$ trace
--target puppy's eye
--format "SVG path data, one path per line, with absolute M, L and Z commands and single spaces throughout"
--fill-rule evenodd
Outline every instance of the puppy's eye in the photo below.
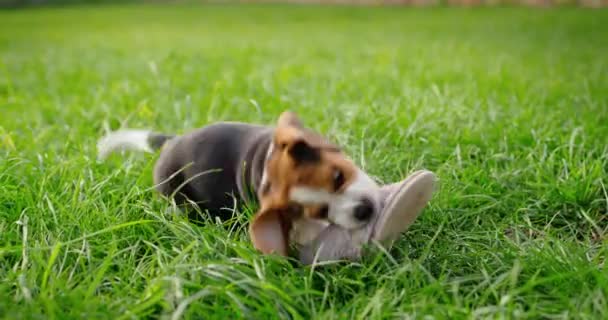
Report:
M 345 182 L 344 174 L 339 170 L 335 170 L 333 174 L 333 178 L 334 190 L 336 190 L 340 189 Z
M 329 212 L 329 207 L 326 205 L 319 209 L 318 216 L 319 219 L 327 219 Z

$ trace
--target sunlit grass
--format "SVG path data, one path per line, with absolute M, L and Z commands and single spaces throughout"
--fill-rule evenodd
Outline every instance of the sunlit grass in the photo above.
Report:
M 608 140 L 608 12 L 579 10 L 342 8 L 294 6 L 146 6 L 56 8 L 0 12 L 0 314 L 8 318 L 139 318 L 146 317 L 235 318 L 418 318 L 428 314 L 440 318 L 606 318 L 608 278 L 603 267 L 606 252 Z M 308 124 L 344 146 L 357 163 L 384 182 L 397 180 L 422 167 L 438 173 L 441 187 L 425 213 L 387 256 L 372 254 L 359 263 L 311 269 L 289 261 L 260 255 L 251 247 L 243 227 L 195 226 L 179 217 L 165 215 L 172 207 L 150 190 L 154 155 L 126 155 L 100 164 L 95 157 L 95 141 L 107 128 L 134 127 L 180 133 L 221 119 L 271 124 L 282 110 L 295 109 Z

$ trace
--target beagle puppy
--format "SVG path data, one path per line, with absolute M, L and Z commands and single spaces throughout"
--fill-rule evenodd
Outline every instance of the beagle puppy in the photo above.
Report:
M 287 111 L 281 114 L 275 127 L 235 122 L 222 122 L 209 125 L 180 136 L 160 134 L 145 130 L 121 130 L 110 133 L 99 140 L 98 145 L 99 156 L 102 160 L 117 150 L 133 150 L 149 152 L 161 150 L 154 168 L 154 182 L 156 190 L 165 197 L 172 198 L 179 206 L 196 205 L 201 212 L 207 212 L 213 218 L 217 217 L 224 221 L 231 218 L 235 198 L 238 204 L 256 202 L 260 209 L 254 216 L 249 228 L 250 236 L 255 248 L 266 254 L 274 253 L 287 256 L 290 242 L 303 243 L 308 242 L 330 224 L 337 225 L 346 230 L 363 228 L 380 210 L 380 186 L 353 163 L 341 150 L 318 133 L 304 126 L 295 113 Z

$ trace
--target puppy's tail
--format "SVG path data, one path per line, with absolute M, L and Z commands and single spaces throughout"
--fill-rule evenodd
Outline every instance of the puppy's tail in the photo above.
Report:
M 99 139 L 97 144 L 98 158 L 103 160 L 113 153 L 119 151 L 127 151 L 152 152 L 161 148 L 162 148 L 165 143 L 176 136 L 153 132 L 148 130 L 126 129 L 112 132 Z

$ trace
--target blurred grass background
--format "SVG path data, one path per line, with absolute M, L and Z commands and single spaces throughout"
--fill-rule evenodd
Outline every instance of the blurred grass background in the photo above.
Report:
M 4 6 L 9 7 L 38 6 L 59 6 L 85 4 L 136 4 L 155 3 L 159 4 L 163 3 L 196 4 L 239 4 L 247 3 L 252 4 L 259 3 L 272 3 L 277 4 L 281 3 L 302 4 L 327 4 L 376 6 L 380 5 L 399 6 L 506 6 L 528 6 L 539 7 L 562 6 L 579 6 L 591 8 L 599 8 L 608 6 L 608 0 L 0 0 L 0 7 Z
M 0 298 L 0 315 L 6 318 L 203 318 L 423 318 L 606 318 L 608 278 L 605 273 L 608 148 L 607 11 L 576 8 L 529 9 L 519 8 L 425 8 L 175 4 L 63 6 L 0 11 Z M 211 224 L 199 228 L 175 216 L 162 215 L 171 206 L 150 190 L 153 155 L 127 155 L 99 164 L 95 159 L 95 141 L 107 130 L 124 126 L 180 133 L 222 119 L 272 124 L 283 109 L 295 109 L 309 125 L 343 145 L 359 165 L 383 181 L 394 181 L 421 167 L 437 172 L 442 186 L 427 210 L 388 256 L 378 252 L 359 263 L 313 269 L 259 255 L 251 248 L 245 230 L 230 230 Z

